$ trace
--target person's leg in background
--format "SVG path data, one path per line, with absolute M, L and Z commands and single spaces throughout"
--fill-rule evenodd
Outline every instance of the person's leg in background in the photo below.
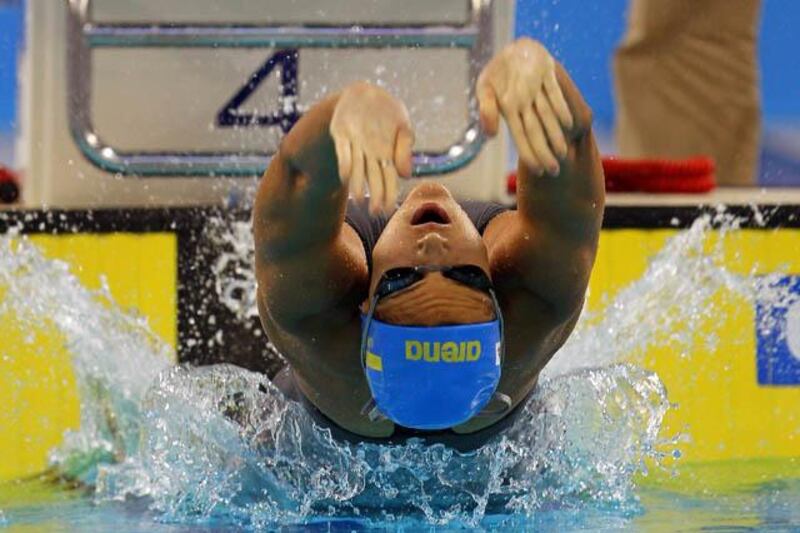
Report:
M 761 121 L 757 41 L 761 0 L 630 0 L 627 34 L 615 54 L 614 67 L 617 109 L 616 132 L 619 154 L 624 157 L 684 157 L 703 154 L 712 156 L 717 164 L 717 182 L 722 185 L 751 185 L 756 183 Z

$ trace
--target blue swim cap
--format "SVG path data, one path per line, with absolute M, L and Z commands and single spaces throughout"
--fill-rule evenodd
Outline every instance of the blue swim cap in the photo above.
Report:
M 362 362 L 377 410 L 387 418 L 404 427 L 427 430 L 447 429 L 465 422 L 479 413 L 493 397 L 500 379 L 503 354 L 502 333 L 502 321 L 498 311 L 498 320 L 484 323 L 430 327 L 393 325 L 371 318 L 371 314 L 362 317 Z

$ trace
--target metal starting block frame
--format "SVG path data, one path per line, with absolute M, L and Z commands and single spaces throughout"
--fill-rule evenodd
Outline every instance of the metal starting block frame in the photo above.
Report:
M 375 25 L 353 26 L 279 26 L 275 25 L 125 24 L 92 22 L 92 0 L 68 0 L 67 54 L 69 125 L 72 136 L 87 159 L 106 172 L 140 176 L 252 176 L 262 173 L 273 154 L 268 152 L 200 151 L 125 151 L 106 143 L 94 129 L 91 113 L 92 51 L 101 48 L 270 48 L 280 50 L 250 80 L 219 115 L 217 124 L 221 126 L 245 127 L 253 125 L 281 126 L 286 131 L 300 115 L 296 102 L 297 84 L 292 69 L 298 48 L 460 48 L 468 50 L 470 79 L 469 94 L 468 125 L 460 140 L 442 152 L 414 153 L 414 175 L 429 176 L 449 173 L 468 165 L 480 151 L 484 138 L 479 127 L 474 85 L 481 68 L 491 56 L 493 48 L 492 0 L 469 0 L 468 21 L 461 25 L 424 25 L 402 26 Z M 278 64 L 282 69 L 283 86 L 279 106 L 281 113 L 265 117 L 242 115 L 231 112 L 258 84 Z

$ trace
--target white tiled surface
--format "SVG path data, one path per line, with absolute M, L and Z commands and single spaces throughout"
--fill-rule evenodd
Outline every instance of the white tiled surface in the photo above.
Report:
M 610 206 L 639 205 L 655 206 L 660 205 L 715 205 L 719 204 L 734 205 L 763 204 L 800 204 L 800 188 L 719 188 L 707 194 L 661 194 L 657 195 L 636 193 L 616 193 L 608 195 L 606 204 Z

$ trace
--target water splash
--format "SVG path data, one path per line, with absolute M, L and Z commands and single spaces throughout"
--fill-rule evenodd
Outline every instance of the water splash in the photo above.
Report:
M 319 429 L 300 405 L 286 400 L 264 377 L 229 365 L 202 368 L 176 367 L 162 374 L 143 402 L 142 437 L 138 453 L 122 463 L 102 466 L 97 481 L 97 499 L 120 499 L 130 495 L 151 497 L 155 507 L 174 520 L 225 518 L 261 528 L 302 521 L 311 516 L 357 516 L 382 520 L 415 517 L 424 523 L 477 525 L 488 512 L 532 513 L 543 506 L 574 504 L 593 499 L 629 504 L 631 477 L 656 443 L 660 422 L 667 408 L 664 390 L 656 376 L 630 366 L 619 365 L 600 370 L 587 370 L 544 383 L 511 431 L 474 453 L 460 454 L 441 445 L 427 446 L 416 440 L 403 446 L 349 445 L 333 441 L 328 430 Z
M 199 523 L 211 521 L 259 527 L 305 522 L 322 517 L 354 517 L 368 522 L 487 526 L 498 515 L 529 516 L 543 509 L 581 507 L 595 501 L 636 512 L 633 475 L 646 469 L 645 460 L 658 460 L 675 452 L 675 440 L 658 435 L 670 403 L 657 375 L 618 361 L 634 358 L 652 345 L 668 343 L 678 356 L 689 353 L 717 292 L 728 291 L 748 299 L 772 290 L 775 302 L 786 303 L 788 296 L 774 280 L 731 274 L 720 265 L 718 249 L 708 250 L 710 225 L 720 223 L 707 216 L 671 240 L 651 262 L 645 274 L 611 301 L 602 315 L 584 317 L 570 341 L 546 369 L 538 389 L 512 428 L 479 450 L 466 454 L 412 440 L 402 446 L 339 444 L 297 404 L 286 401 L 265 377 L 230 365 L 200 368 L 168 366 L 169 349 L 150 332 L 145 322 L 116 308 L 107 290 L 87 291 L 61 262 L 45 260 L 31 242 L 0 239 L 0 286 L 7 292 L 0 306 L 0 320 L 11 312 L 30 324 L 46 315 L 65 338 L 74 363 L 81 396 L 81 430 L 67 435 L 63 446 L 52 454 L 53 465 L 64 475 L 93 483 L 97 502 L 143 496 L 166 520 Z M 235 294 L 229 304 L 247 317 L 254 280 L 248 265 L 250 234 L 241 227 L 219 235 L 234 250 L 219 270 L 221 294 Z M 229 273 L 237 290 L 225 290 Z M 737 228 L 732 218 L 726 227 Z
M 763 275 L 757 274 L 759 267 L 755 263 L 746 274 L 736 274 L 724 267 L 725 238 L 741 226 L 742 220 L 728 213 L 720 205 L 714 214 L 705 215 L 694 221 L 690 228 L 669 239 L 661 250 L 650 259 L 645 274 L 619 292 L 602 310 L 602 314 L 595 316 L 585 313 L 574 333 L 545 369 L 542 376 L 555 376 L 578 368 L 602 366 L 624 357 L 628 360 L 639 360 L 652 346 L 669 346 L 677 356 L 688 358 L 699 343 L 712 347 L 718 342 L 715 325 L 719 316 L 730 312 L 724 303 L 734 297 L 748 304 L 745 308 L 752 310 L 757 299 L 762 305 L 775 308 L 790 308 L 800 296 L 788 290 L 784 282 L 784 273 L 778 271 Z M 774 331 L 785 334 L 771 313 L 765 313 L 757 327 L 763 332 Z M 754 220 L 763 224 L 763 214 L 754 208 Z
M 254 241 L 251 221 L 229 220 L 216 216 L 208 221 L 208 232 L 211 243 L 219 250 L 216 261 L 212 267 L 215 278 L 215 291 L 221 303 L 227 308 L 242 322 L 259 316 L 256 301 L 256 280 L 253 265 L 255 264 Z
M 90 482 L 94 479 L 98 462 L 119 459 L 135 451 L 138 445 L 139 412 L 142 398 L 158 374 L 174 359 L 170 347 L 151 332 L 145 319 L 120 309 L 114 302 L 103 279 L 99 291 L 88 291 L 69 270 L 69 266 L 62 261 L 45 259 L 37 248 L 25 239 L 14 241 L 12 231 L 8 236 L 0 237 L 0 321 L 17 324 L 29 337 L 30 342 L 35 342 L 35 332 L 45 329 L 59 332 L 70 355 L 80 395 L 80 430 L 67 432 L 61 447 L 53 452 L 51 459 L 69 475 Z M 12 358 L 16 354 L 3 354 Z

